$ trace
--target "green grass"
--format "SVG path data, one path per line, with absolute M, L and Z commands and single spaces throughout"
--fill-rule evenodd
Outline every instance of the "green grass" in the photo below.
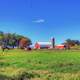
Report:
M 30 80 L 34 80 L 60 80 L 80 80 L 80 51 L 78 50 L 35 50 L 31 51 L 15 50 L 10 50 L 8 51 L 6 50 L 3 55 L 2 51 L 0 51 L 0 76 L 2 76 L 2 80 L 5 76 L 6 78 L 7 79 L 11 78 L 9 79 L 17 78 L 14 80 L 20 80 L 21 75 L 23 77 L 24 75 L 22 74 L 26 74 L 25 76 L 33 79 Z

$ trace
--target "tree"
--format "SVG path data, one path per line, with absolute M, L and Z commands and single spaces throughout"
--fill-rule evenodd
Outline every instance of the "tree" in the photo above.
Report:
M 67 39 L 66 41 L 66 45 L 67 44 L 70 46 L 75 46 L 75 41 L 70 39 Z
M 22 38 L 19 43 L 19 47 L 22 49 L 27 48 L 31 43 L 31 41 L 30 40 L 26 38 Z
M 17 47 L 21 46 L 20 45 L 20 42 L 21 40 L 27 43 L 24 44 L 28 43 L 27 44 L 27 45 L 31 45 L 31 40 L 27 37 L 20 35 L 19 35 L 15 33 L 5 33 L 1 31 L 0 32 L 0 46 L 4 45 L 14 47 L 12 48 Z M 24 38 L 25 40 L 26 41 L 23 40 Z
M 0 31 L 0 45 L 1 47 L 4 37 L 4 32 Z
M 72 47 L 76 45 L 80 45 L 80 41 L 78 40 L 74 40 L 68 39 L 62 44 L 64 44 L 66 48 L 68 48 Z

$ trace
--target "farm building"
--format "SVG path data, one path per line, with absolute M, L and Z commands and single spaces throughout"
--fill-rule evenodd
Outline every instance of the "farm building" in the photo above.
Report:
M 34 48 L 37 49 L 42 49 L 47 48 L 47 49 L 52 47 L 52 43 L 50 42 L 36 42 Z
M 45 49 L 43 48 L 50 49 L 54 48 L 57 49 L 64 49 L 65 47 L 66 46 L 59 44 L 61 45 L 55 45 L 55 38 L 51 38 L 51 40 L 47 42 L 36 42 L 34 46 L 35 49 Z
M 52 47 L 52 43 L 50 42 L 36 42 L 35 46 L 33 47 L 36 49 L 50 49 L 54 47 Z M 62 44 L 58 45 L 54 45 L 56 46 L 53 48 L 57 49 L 64 49 L 65 48 L 64 45 L 60 45 Z
M 66 47 L 63 45 L 57 45 L 56 44 L 55 49 L 64 49 Z

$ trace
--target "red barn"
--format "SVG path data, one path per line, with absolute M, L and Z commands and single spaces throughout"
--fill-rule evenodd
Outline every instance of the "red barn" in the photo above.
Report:
M 52 43 L 50 42 L 36 42 L 35 47 L 34 45 L 35 49 L 41 49 L 46 48 L 47 49 L 52 47 Z
M 58 49 L 64 49 L 64 45 L 56 45 L 55 48 Z

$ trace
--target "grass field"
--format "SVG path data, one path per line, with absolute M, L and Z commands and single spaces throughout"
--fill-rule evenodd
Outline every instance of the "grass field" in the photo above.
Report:
M 80 80 L 80 50 L 34 50 L 30 51 L 16 50 L 11 50 L 7 51 L 7 49 L 3 54 L 1 50 L 0 53 L 0 80 L 29 80 L 27 79 L 32 80 Z

